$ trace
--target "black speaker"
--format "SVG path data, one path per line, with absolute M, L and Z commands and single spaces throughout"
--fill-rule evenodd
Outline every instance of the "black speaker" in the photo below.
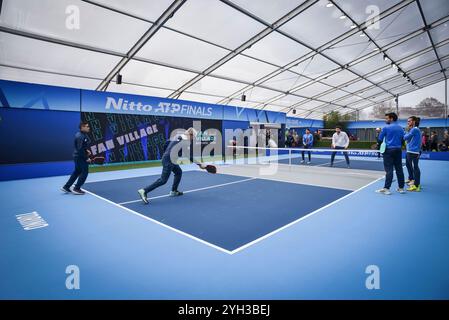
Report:
M 246 96 L 244 93 L 241 98 L 241 101 L 246 101 Z
M 296 109 L 293 109 L 292 112 L 294 114 L 296 114 Z
M 122 75 L 121 74 L 117 74 L 116 82 L 118 85 L 122 84 Z

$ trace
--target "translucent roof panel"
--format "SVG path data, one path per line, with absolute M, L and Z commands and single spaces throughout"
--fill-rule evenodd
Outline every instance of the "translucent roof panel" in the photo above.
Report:
M 401 85 L 405 85 L 407 82 L 407 80 L 402 76 L 400 75 L 387 82 L 381 84 L 381 87 L 387 90 L 389 90 L 396 87 Z
M 219 75 L 233 79 L 238 80 L 246 81 L 252 83 L 270 73 L 276 70 L 277 68 L 269 64 L 257 61 L 257 60 L 240 55 L 238 55 L 224 64 L 220 67 L 213 71 L 212 74 Z
M 120 58 L 118 57 L 51 43 L 0 32 L 1 53 L 0 60 L 1 64 L 37 69 L 45 71 L 56 72 L 79 76 L 92 77 L 103 79 L 114 66 L 119 62 Z M 28 51 L 23 49 L 28 47 Z
M 355 92 L 373 85 L 370 82 L 363 79 L 349 85 L 343 87 L 344 90 L 347 91 L 354 93 Z
M 312 97 L 316 95 L 332 89 L 330 86 L 320 83 L 317 82 L 310 85 L 295 91 L 294 93 L 303 96 L 308 97 Z
M 431 29 L 430 32 L 432 38 L 435 44 L 437 44 L 449 38 L 449 23 L 447 22 L 445 23 L 444 23 L 435 28 Z
M 417 82 L 419 86 L 425 86 L 430 84 L 431 83 L 432 83 L 444 80 L 444 74 L 442 73 L 437 73 L 437 74 L 427 77 Z
M 398 74 L 398 70 L 392 67 L 380 72 L 367 77 L 367 79 L 375 83 L 381 82 L 389 79 L 397 75 Z
M 334 91 L 329 93 L 325 95 L 320 96 L 319 99 L 322 100 L 330 102 L 345 96 L 349 94 L 348 93 L 341 90 L 336 90 Z
M 388 55 L 395 61 L 396 61 L 411 55 L 419 51 L 431 46 L 431 43 L 427 34 L 422 34 L 408 40 L 401 44 L 394 47 L 387 51 Z
M 229 6 L 219 1 L 203 0 L 189 0 L 184 3 L 180 10 L 176 12 L 173 18 L 168 21 L 166 25 L 175 29 L 211 42 L 216 43 L 230 49 L 236 48 L 263 30 L 265 26 L 241 13 L 233 9 Z
M 441 70 L 440 64 L 439 63 L 435 63 L 431 65 L 416 71 L 412 73 L 410 73 L 410 77 L 415 80 L 423 77 L 427 75 Z
M 33 71 L 6 67 L 0 66 L 0 79 L 14 81 L 34 83 L 57 86 L 76 88 L 82 89 L 95 90 L 101 81 L 97 80 L 63 75 L 59 75 L 50 73 Z
M 151 38 L 137 54 L 136 56 L 171 65 L 187 68 L 201 72 L 226 55 L 229 51 L 221 48 L 167 29 L 161 29 Z M 189 48 L 187 54 L 183 48 Z
M 148 87 L 149 86 L 134 85 L 122 82 L 122 84 L 118 85 L 114 82 L 111 82 L 106 90 L 109 92 L 118 92 L 122 93 L 135 94 L 149 96 L 164 97 L 168 97 L 174 91 L 168 90 L 158 88 Z
M 320 0 L 315 4 L 281 27 L 280 30 L 281 30 L 312 46 L 312 47 L 317 48 L 330 41 L 340 35 L 350 30 L 349 27 L 351 24 L 349 19 L 339 19 L 342 14 L 335 6 L 329 8 L 325 6 L 329 1 Z
M 296 115 L 291 112 L 290 111 L 287 115 L 290 117 L 306 118 L 311 119 L 322 119 L 323 117 L 323 113 L 317 112 L 309 112 L 297 113 Z
M 320 81 L 324 83 L 336 87 L 341 85 L 344 83 L 348 82 L 357 78 L 355 74 L 351 72 L 346 70 L 342 70 Z
M 448 55 L 449 55 L 449 44 L 445 44 L 447 45 L 441 46 L 436 49 L 439 56 L 442 57 Z
M 262 88 L 259 87 L 255 87 L 251 89 L 245 92 L 245 93 L 247 100 L 257 102 L 264 102 L 276 96 L 280 95 L 280 93 L 276 91 L 269 90 Z
M 311 78 L 316 78 L 324 74 L 339 68 L 339 66 L 321 55 L 317 54 L 312 57 L 305 60 L 290 69 L 300 74 L 302 74 Z
M 32 1 L 26 0 L 7 0 L 3 2 L 1 19 L 0 24 L 7 27 L 44 35 L 73 42 L 123 53 L 127 52 L 151 26 L 151 24 L 78 0 L 58 0 L 60 1 L 48 0 Z M 65 9 L 70 6 L 76 6 L 79 10 L 80 19 L 79 24 L 79 29 L 72 29 L 67 27 L 66 23 L 67 15 Z
M 449 15 L 449 2 L 446 0 L 438 0 L 424 1 L 420 1 L 427 23 L 430 24 L 437 20 Z
M 179 98 L 178 99 L 194 101 L 206 103 L 216 104 L 218 102 L 224 98 L 215 96 L 207 95 L 200 94 L 187 92 L 183 92 Z
M 305 100 L 305 98 L 299 97 L 292 95 L 286 95 L 288 96 L 283 96 L 283 97 L 272 102 L 272 104 L 274 104 L 287 107 L 303 101 Z
M 374 10 L 378 10 L 380 13 L 386 10 L 400 2 L 399 0 L 339 0 L 334 1 L 359 25 L 363 23 L 373 14 Z M 377 8 L 371 8 L 368 6 L 374 6 Z
M 390 65 L 391 62 L 387 61 L 384 60 L 383 55 L 384 54 L 377 54 L 365 60 L 350 67 L 351 70 L 353 70 L 359 74 L 364 75 L 365 75 L 371 72 L 379 69 L 386 66 Z
M 310 50 L 296 42 L 276 32 L 273 32 L 268 35 L 256 43 L 250 48 L 243 52 L 245 54 L 274 64 L 279 66 L 283 66 L 307 54 Z
M 166 89 L 170 89 L 174 90 L 177 89 L 197 74 L 175 69 L 133 60 L 128 63 L 122 70 L 120 73 L 122 74 L 124 82 L 129 82 L 151 86 Z
M 373 27 L 367 29 L 367 32 L 379 46 L 384 46 L 397 40 L 424 26 L 419 10 L 415 2 L 412 3 L 379 21 L 379 28 Z
M 301 4 L 304 1 L 298 0 L 288 0 L 266 1 L 259 1 L 237 0 L 233 0 L 232 2 L 255 15 L 265 21 L 271 24 L 278 20 L 282 17 L 287 14 Z
M 305 110 L 310 110 L 326 104 L 322 102 L 313 100 L 310 100 L 306 102 L 299 105 L 298 107 Z
M 367 36 L 359 36 L 362 35 L 366 35 L 363 33 L 358 33 L 332 46 L 323 52 L 338 62 L 343 65 L 347 64 L 361 57 L 362 56 L 372 52 L 375 47 L 369 40 Z
M 400 64 L 400 68 L 404 70 L 405 71 L 409 71 L 432 61 L 436 61 L 437 59 L 436 54 L 435 56 L 434 50 L 431 50 L 423 54 L 419 55 Z
M 99 3 L 105 6 L 113 8 L 148 20 L 154 22 L 158 19 L 161 14 L 172 4 L 173 0 L 159 0 L 155 1 L 139 0 L 130 0 L 126 1 L 120 0 L 96 0 L 93 2 Z
M 246 85 L 238 82 L 230 81 L 221 79 L 216 77 L 206 76 L 189 88 L 188 91 L 193 92 L 205 94 L 210 94 L 227 97 L 244 88 Z
M 273 77 L 262 83 L 264 86 L 284 91 L 289 91 L 294 87 L 302 84 L 311 80 L 301 75 L 289 71 L 285 71 Z

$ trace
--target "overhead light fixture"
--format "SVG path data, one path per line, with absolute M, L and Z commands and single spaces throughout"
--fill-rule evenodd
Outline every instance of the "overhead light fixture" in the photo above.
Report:
M 333 3 L 329 2 L 326 4 L 327 9 L 328 8 L 333 7 Z
M 393 63 L 391 63 L 392 68 L 394 69 L 398 69 L 397 65 Z
M 122 85 L 122 75 L 121 74 L 117 74 L 116 80 L 116 84 L 120 85 L 121 83 Z
M 363 32 L 358 35 L 361 37 L 365 37 L 366 36 Z
M 354 24 L 353 24 L 349 27 L 352 29 L 356 28 L 357 26 Z
M 344 15 L 342 15 L 338 18 L 342 20 L 347 18 L 346 17 L 345 15 Z

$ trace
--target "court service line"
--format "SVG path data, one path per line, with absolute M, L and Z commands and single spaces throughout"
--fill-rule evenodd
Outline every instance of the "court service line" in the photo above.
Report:
M 296 224 L 297 223 L 305 219 L 310 217 L 315 214 L 320 212 L 325 209 L 335 204 L 352 195 L 377 182 L 386 177 L 381 177 L 377 179 L 358 189 L 332 202 L 306 215 L 290 223 L 271 232 L 259 238 L 240 247 L 231 251 L 231 254 L 234 254 L 247 248 L 263 240 L 268 238 L 285 229 Z
M 194 192 L 220 187 L 234 184 L 248 181 L 253 180 L 259 178 L 253 177 L 252 178 L 244 179 L 236 181 L 220 184 L 201 188 L 194 189 L 186 191 L 184 191 L 184 194 Z M 135 200 L 123 202 L 119 203 L 119 205 L 123 205 L 143 201 L 140 199 L 136 200 Z M 158 196 L 148 198 L 149 200 L 167 197 L 171 196 L 168 194 L 164 195 Z
M 225 253 L 230 254 L 232 254 L 231 251 L 225 249 L 203 240 L 187 233 L 180 230 L 174 228 L 161 222 L 154 219 L 148 217 L 133 210 L 116 203 L 87 190 L 83 189 L 85 192 L 97 198 L 107 202 L 108 203 L 120 208 L 130 213 L 157 224 L 170 230 L 189 238 L 196 241 Z

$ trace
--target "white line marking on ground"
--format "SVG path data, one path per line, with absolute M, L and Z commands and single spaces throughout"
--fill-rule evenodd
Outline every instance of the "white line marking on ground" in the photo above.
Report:
M 275 234 L 295 224 L 305 219 L 310 217 L 315 214 L 320 212 L 325 209 L 335 204 L 352 195 L 373 184 L 384 178 L 385 177 L 381 177 L 377 179 L 358 189 L 332 202 L 306 215 L 288 224 L 269 233 L 259 238 L 240 247 L 231 251 L 231 254 L 234 254 L 255 244 L 274 235 Z
M 244 182 L 256 179 L 258 179 L 259 178 L 251 177 L 253 178 L 244 179 L 227 183 L 206 187 L 184 191 L 184 194 L 210 189 L 220 187 L 238 183 Z M 118 203 L 121 205 L 129 204 L 130 203 L 140 202 L 143 200 L 140 199 L 136 200 L 135 200 Z M 148 198 L 149 200 L 167 197 L 171 196 L 168 194 L 166 195 L 164 195 L 152 197 Z
M 154 219 L 148 217 L 135 211 L 125 207 L 121 205 L 102 197 L 92 192 L 83 189 L 85 192 L 95 197 L 107 202 L 124 210 L 125 210 L 130 213 L 138 216 L 142 218 L 153 222 L 170 230 L 182 235 L 199 242 L 213 248 L 225 253 L 230 254 L 231 254 L 231 251 L 225 249 L 208 242 L 194 236 L 172 227 Z

